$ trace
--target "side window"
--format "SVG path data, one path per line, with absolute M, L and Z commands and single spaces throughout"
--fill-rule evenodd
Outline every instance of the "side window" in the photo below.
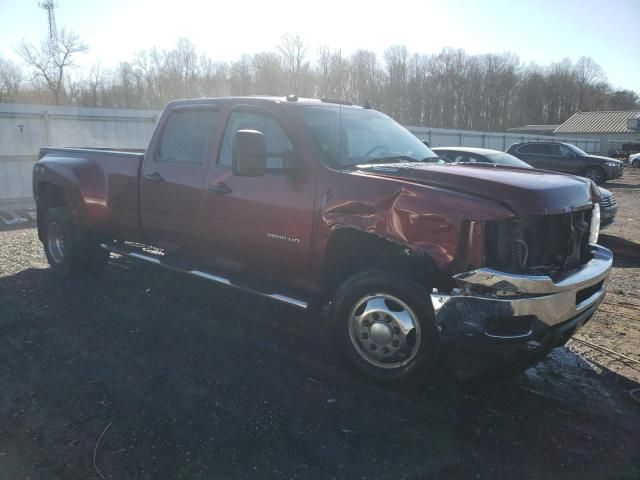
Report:
M 517 152 L 523 154 L 531 154 L 531 144 L 524 144 L 526 145 L 522 145 L 516 149 Z
M 522 146 L 517 149 L 518 153 L 529 154 L 548 155 L 552 155 L 550 145 L 542 143 L 529 143 Z
M 292 144 L 283 129 L 274 118 L 269 115 L 260 113 L 239 111 L 237 112 L 232 112 L 225 132 L 218 162 L 219 165 L 228 166 L 232 166 L 232 148 L 234 135 L 238 130 L 249 129 L 256 130 L 264 133 L 267 153 L 267 170 L 277 171 L 281 170 L 285 167 L 287 159 L 291 156 L 293 149 Z
M 569 157 L 573 156 L 573 152 L 567 147 L 564 145 L 557 144 L 555 145 L 551 145 L 553 154 L 558 156 Z
M 206 149 L 214 127 L 217 112 L 213 110 L 199 109 L 192 110 L 176 110 L 171 113 L 164 127 L 157 154 L 158 161 L 187 165 L 201 165 L 204 160 Z

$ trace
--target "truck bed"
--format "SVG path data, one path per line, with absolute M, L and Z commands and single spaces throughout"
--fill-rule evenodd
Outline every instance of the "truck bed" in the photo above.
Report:
M 34 171 L 34 182 L 45 181 L 52 175 L 59 174 L 58 180 L 53 183 L 63 187 L 68 198 L 80 196 L 85 208 L 81 210 L 86 214 L 82 222 L 115 238 L 138 238 L 141 234 L 138 212 L 138 181 L 141 167 L 145 154 L 145 149 L 77 148 L 66 148 L 46 147 L 40 149 L 39 160 Z M 66 181 L 76 176 L 76 181 Z

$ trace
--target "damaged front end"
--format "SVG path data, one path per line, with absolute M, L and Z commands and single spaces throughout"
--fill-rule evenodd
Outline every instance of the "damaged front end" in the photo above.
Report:
M 445 292 L 433 290 L 432 299 L 437 324 L 443 341 L 462 339 L 479 339 L 495 343 L 509 343 L 541 341 L 553 333 L 555 345 L 562 344 L 591 317 L 604 298 L 606 281 L 614 258 L 609 250 L 592 242 L 597 236 L 597 229 L 591 228 L 594 222 L 600 221 L 594 208 L 560 214 L 487 222 L 485 226 L 485 266 L 452 276 L 458 287 Z
M 487 222 L 486 229 L 486 263 L 489 267 L 512 273 L 532 274 L 543 273 L 553 276 L 578 267 L 588 262 L 591 257 L 591 250 L 589 246 L 593 209 L 587 209 L 552 215 L 534 215 L 522 218 L 516 218 Z

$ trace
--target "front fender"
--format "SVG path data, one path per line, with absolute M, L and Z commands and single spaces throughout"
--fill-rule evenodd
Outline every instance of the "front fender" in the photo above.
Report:
M 328 230 L 329 236 L 338 228 L 352 228 L 376 235 L 419 254 L 426 253 L 433 259 L 439 269 L 444 271 L 451 270 L 456 263 L 467 266 L 471 263 L 459 256 L 476 252 L 473 243 L 483 239 L 466 237 L 478 235 L 478 225 L 485 221 L 513 217 L 513 212 L 498 203 L 457 192 L 419 185 L 368 178 L 368 183 L 379 183 L 386 188 L 390 183 L 394 187 L 377 196 L 371 195 L 369 199 L 355 198 L 345 201 L 337 201 L 342 196 L 332 192 L 323 202 L 321 213 L 321 222 Z

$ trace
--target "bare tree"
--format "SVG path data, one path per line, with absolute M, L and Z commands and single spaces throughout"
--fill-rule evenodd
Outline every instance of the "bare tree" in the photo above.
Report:
M 630 90 L 618 90 L 611 93 L 609 97 L 608 102 L 607 108 L 614 110 L 632 110 L 640 108 L 640 99 L 639 95 L 635 92 Z
M 316 85 L 317 91 L 316 95 L 320 97 L 335 98 L 339 98 L 343 95 L 344 85 L 344 75 L 343 60 L 339 51 L 333 51 L 326 46 L 320 48 L 318 52 L 317 66 L 315 73 Z
M 32 70 L 35 78 L 43 79 L 53 96 L 55 104 L 59 105 L 65 94 L 65 75 L 68 74 L 68 70 L 76 67 L 75 61 L 78 54 L 87 52 L 88 48 L 86 44 L 82 42 L 76 34 L 62 29 L 56 37 L 42 41 L 39 48 L 23 41 L 17 52 Z
M 250 55 L 242 55 L 239 60 L 231 64 L 230 79 L 229 78 L 230 88 L 231 95 L 248 95 L 252 93 L 252 63 Z
M 52 42 L 45 42 L 37 49 L 23 42 L 19 52 L 32 72 L 32 78 L 26 81 L 19 66 L 0 58 L 0 101 L 48 103 L 74 103 L 82 105 L 158 109 L 171 99 L 182 97 L 293 93 L 351 100 L 363 105 L 367 102 L 404 123 L 478 130 L 501 130 L 524 124 L 560 123 L 579 109 L 640 109 L 637 93 L 629 90 L 614 90 L 607 81 L 601 68 L 590 58 L 582 57 L 574 64 L 568 59 L 546 66 L 531 65 L 523 66 L 517 56 L 509 53 L 473 55 L 459 49 L 446 48 L 435 54 L 410 53 L 403 45 L 388 47 L 380 63 L 373 51 L 358 50 L 347 56 L 326 47 L 319 49 L 313 63 L 306 44 L 297 36 L 285 36 L 275 49 L 252 55 L 244 55 L 229 64 L 217 61 L 200 51 L 186 38 L 179 39 L 174 48 L 167 50 L 155 48 L 138 52 L 131 61 L 121 62 L 113 71 L 94 67 L 82 77 L 73 79 L 69 73 L 75 65 L 74 59 L 87 49 L 75 35 L 63 32 Z
M 0 58 L 0 102 L 8 102 L 12 101 L 15 102 L 18 98 L 23 77 L 21 72 L 19 66 L 8 60 Z
M 308 73 L 310 68 L 309 62 L 307 58 L 308 48 L 299 36 L 284 35 L 277 49 L 282 59 L 284 70 L 287 76 L 287 81 L 290 93 L 303 94 L 303 89 L 305 81 L 305 77 Z
M 381 69 L 378 65 L 376 54 L 374 52 L 366 50 L 358 50 L 350 56 L 345 67 L 340 68 L 346 70 L 348 77 L 347 76 L 346 90 L 339 92 L 339 96 L 343 96 L 361 104 L 368 102 L 372 105 L 379 107 L 381 100 L 381 90 L 383 86 L 383 73 Z
M 92 66 L 85 81 L 83 82 L 83 86 L 78 93 L 79 100 L 81 104 L 89 106 L 102 106 L 102 100 L 104 96 L 105 84 L 105 79 L 104 72 L 99 63 Z
M 607 79 L 601 67 L 590 57 L 583 57 L 585 56 L 579 58 L 574 67 L 575 80 L 578 90 L 578 109 L 581 110 L 585 109 L 588 91 L 596 84 Z
M 263 94 L 276 95 L 285 93 L 282 84 L 284 79 L 284 75 L 282 67 L 281 58 L 276 54 L 272 52 L 265 52 L 254 55 L 252 62 L 255 81 L 255 89 L 258 94 Z

